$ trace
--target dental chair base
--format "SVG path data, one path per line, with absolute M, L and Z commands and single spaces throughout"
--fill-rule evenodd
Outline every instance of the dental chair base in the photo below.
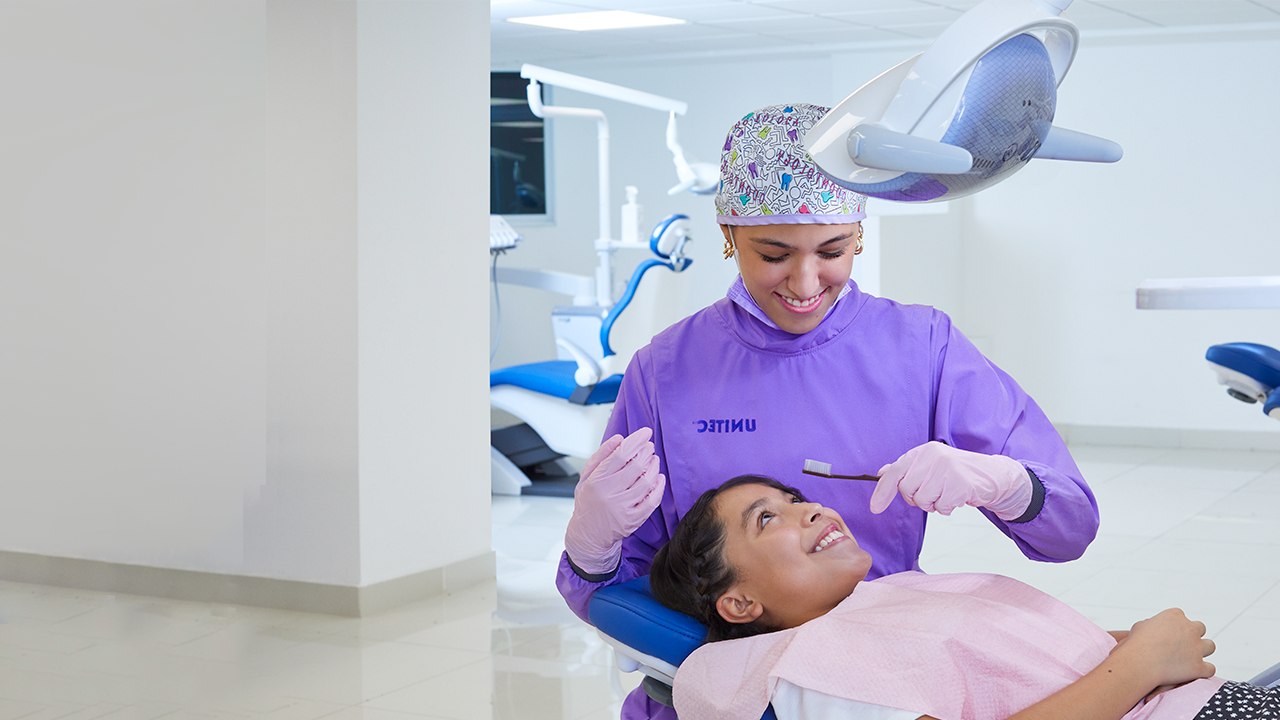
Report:
M 516 496 L 521 495 L 524 488 L 533 486 L 529 477 L 496 448 L 491 445 L 491 495 L 501 495 Z
M 589 457 L 597 448 L 612 410 L 622 376 L 616 375 L 587 388 L 578 387 L 572 378 L 577 366 L 573 361 L 551 361 L 509 368 L 491 373 L 490 404 L 523 420 L 541 437 L 548 447 L 561 455 L 583 458 Z M 491 453 L 492 493 L 503 495 L 520 495 L 522 488 L 532 485 L 530 479 L 495 448 Z
M 509 491 L 498 494 L 518 494 L 528 496 L 573 497 L 579 476 L 577 469 L 566 460 L 564 455 L 551 449 L 539 435 L 525 422 L 513 426 L 491 430 L 491 447 L 506 463 L 498 460 L 490 453 L 495 464 L 493 486 L 505 488 Z M 518 473 L 510 474 L 510 466 L 514 466 Z

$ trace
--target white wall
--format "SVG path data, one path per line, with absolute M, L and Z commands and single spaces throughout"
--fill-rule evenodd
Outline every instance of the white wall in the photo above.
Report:
M 177 3 L 113 0 L 106 2 L 10 2 L 0 5 L 0 84 L 6 95 L 0 146 L 0 510 L 0 549 L 73 558 L 360 586 L 484 554 L 489 550 L 488 478 L 482 468 L 484 439 L 478 357 L 483 345 L 482 307 L 464 301 L 484 275 L 485 256 L 476 241 L 484 226 L 476 189 L 485 186 L 483 95 L 487 69 L 487 6 L 472 2 L 358 3 L 293 0 L 212 0 Z M 445 138 L 435 114 L 468 129 Z M 447 55 L 446 77 L 428 70 Z
M 245 493 L 265 481 L 265 306 L 263 141 L 264 26 L 262 2 L 5 3 L 0 11 L 0 83 L 6 97 L 0 145 L 0 434 L 0 549 L 175 567 L 229 570 L 240 564 Z
M 1134 288 L 1146 278 L 1275 274 L 1280 272 L 1280 243 L 1276 243 L 1271 215 L 1276 186 L 1272 170 L 1280 160 L 1280 141 L 1266 129 L 1279 110 L 1280 83 L 1270 71 L 1280 60 L 1280 41 L 1238 41 L 1128 46 L 1085 46 L 1061 89 L 1056 124 L 1110 138 L 1124 146 L 1125 158 L 1113 167 L 1049 162 L 1032 164 L 1017 177 L 973 198 L 963 229 L 965 330 L 991 339 L 990 356 L 1026 385 L 1056 422 L 1110 426 L 1275 431 L 1274 423 L 1257 410 L 1228 399 L 1202 361 L 1209 344 L 1245 340 L 1280 345 L 1280 311 L 1136 311 Z

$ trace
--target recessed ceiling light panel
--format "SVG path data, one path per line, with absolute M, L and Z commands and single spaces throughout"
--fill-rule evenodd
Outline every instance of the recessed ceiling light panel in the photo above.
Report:
M 597 11 L 591 12 L 509 18 L 509 22 L 566 30 L 581 31 L 645 27 L 679 24 L 686 22 L 678 19 L 625 11 Z

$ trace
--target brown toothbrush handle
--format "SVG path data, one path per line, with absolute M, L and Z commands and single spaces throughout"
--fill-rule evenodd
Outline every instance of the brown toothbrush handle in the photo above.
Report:
M 865 475 L 844 476 L 846 475 L 832 475 L 833 478 L 856 480 L 862 480 L 876 482 L 880 481 L 880 477 L 873 475 L 869 475 L 863 474 Z

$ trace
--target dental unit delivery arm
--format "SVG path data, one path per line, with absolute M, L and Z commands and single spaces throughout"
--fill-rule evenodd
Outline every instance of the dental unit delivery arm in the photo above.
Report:
M 804 457 L 819 453 L 851 472 L 873 471 L 915 446 L 935 439 L 969 451 L 1007 455 L 1034 473 L 1043 489 L 1040 510 L 1026 523 L 1007 522 L 983 513 L 1032 560 L 1058 562 L 1079 558 L 1098 532 L 1097 504 L 1057 433 L 1034 401 L 1010 378 L 981 355 L 941 311 L 862 295 L 855 286 L 816 330 L 800 337 L 767 328 L 727 298 L 669 328 L 636 354 L 626 372 L 605 437 L 651 426 L 661 472 L 668 478 L 661 505 L 638 530 L 622 542 L 622 560 L 615 574 L 583 579 L 563 556 L 556 583 L 573 611 L 585 620 L 588 601 L 596 589 L 646 575 L 655 554 L 698 494 L 736 475 L 754 473 L 775 477 L 834 508 L 861 530 L 858 540 L 876 559 L 871 578 L 918 568 L 927 514 L 898 498 L 878 517 L 868 511 L 873 484 L 802 475 Z

